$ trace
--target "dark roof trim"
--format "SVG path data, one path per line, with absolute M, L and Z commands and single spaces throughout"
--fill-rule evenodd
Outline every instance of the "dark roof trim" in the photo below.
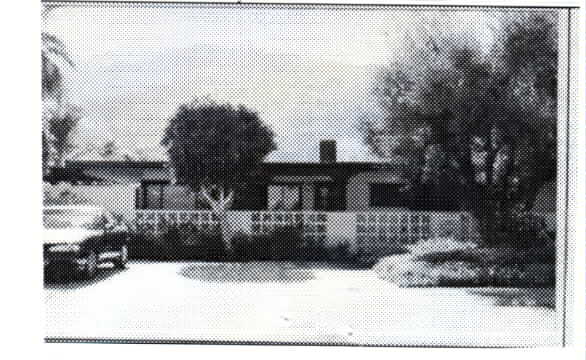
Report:
M 168 168 L 168 161 L 91 161 L 75 160 L 73 161 L 66 161 L 66 168 Z
M 331 163 L 309 162 L 267 162 L 262 164 L 262 168 L 267 169 L 282 169 L 286 168 L 291 169 L 341 169 L 370 170 L 395 170 L 404 165 L 400 163 L 368 162 L 337 162 Z
M 260 167 L 264 169 L 345 169 L 382 171 L 387 170 L 395 170 L 405 164 L 397 163 L 371 162 L 339 162 L 331 163 L 309 162 L 264 162 Z M 168 161 L 90 161 L 76 160 L 66 162 L 66 168 L 79 168 L 83 169 L 92 168 L 152 168 L 160 169 L 169 167 Z

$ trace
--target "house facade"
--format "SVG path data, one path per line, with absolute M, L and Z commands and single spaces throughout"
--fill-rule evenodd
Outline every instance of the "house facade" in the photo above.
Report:
M 412 199 L 406 191 L 407 181 L 404 175 L 406 164 L 397 159 L 381 162 L 338 161 L 336 143 L 328 139 L 320 143 L 319 162 L 278 162 L 268 161 L 261 164 L 238 187 L 233 205 L 226 215 L 230 230 L 256 234 L 268 233 L 277 226 L 301 224 L 305 238 L 328 244 L 347 243 L 355 247 L 381 248 L 394 246 L 398 243 L 411 243 L 424 239 L 441 236 L 455 236 L 459 238 L 468 238 L 476 236 L 472 217 L 468 213 L 460 211 L 442 200 L 433 209 L 421 207 L 432 202 L 427 199 Z M 162 232 L 168 225 L 188 225 L 204 231 L 218 229 L 219 220 L 197 193 L 190 190 L 187 186 L 176 183 L 172 169 L 167 162 L 93 161 L 68 161 L 67 167 L 98 181 L 104 192 L 109 190 L 106 184 L 126 184 L 132 188 L 134 199 L 130 205 L 137 231 L 153 233 Z M 89 185 L 96 190 L 98 185 Z
M 264 162 L 244 180 L 238 189 L 232 209 L 241 210 L 302 211 L 367 211 L 397 209 L 414 210 L 414 205 L 405 192 L 407 181 L 403 176 L 406 164 L 399 160 L 383 162 L 339 162 L 336 157 L 336 142 L 323 140 L 320 144 L 320 155 L 319 162 Z M 136 208 L 143 209 L 193 209 L 206 208 L 206 204 L 184 186 L 174 184 L 172 171 L 168 166 L 157 168 L 141 168 L 142 174 Z M 446 208 L 437 210 L 454 210 Z
M 302 211 L 387 211 L 391 209 L 404 210 L 432 210 L 422 208 L 421 204 L 429 203 L 428 199 L 418 199 L 417 205 L 405 191 L 408 184 L 404 174 L 407 164 L 396 158 L 389 161 L 377 162 L 338 161 L 337 156 L 336 142 L 332 140 L 322 140 L 320 144 L 319 162 L 281 162 L 267 161 L 260 164 L 238 187 L 232 209 L 239 210 Z M 176 183 L 173 174 L 173 169 L 167 161 L 139 161 L 121 160 L 115 161 L 93 160 L 79 160 L 66 162 L 66 175 L 75 178 L 73 182 L 82 185 L 129 185 L 136 189 L 134 205 L 135 209 L 162 209 L 185 210 L 206 209 L 208 205 L 186 186 Z M 453 211 L 455 207 L 442 201 L 439 206 L 432 209 L 438 211 Z

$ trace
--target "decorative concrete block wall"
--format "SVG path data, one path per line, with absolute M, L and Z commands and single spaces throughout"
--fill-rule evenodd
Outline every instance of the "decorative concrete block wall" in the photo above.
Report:
M 329 246 L 348 244 L 351 248 L 380 249 L 395 247 L 399 244 L 405 245 L 432 238 L 443 237 L 453 237 L 461 240 L 472 239 L 478 236 L 472 216 L 468 213 L 446 212 L 375 211 L 367 212 L 329 212 L 307 211 L 292 212 L 282 211 L 227 211 L 225 215 L 225 224 L 228 235 L 240 232 L 250 234 L 266 234 L 281 226 L 301 226 L 304 239 Z M 136 210 L 136 227 L 139 232 L 160 233 L 168 226 L 189 227 L 202 231 L 219 231 L 220 217 L 209 210 Z

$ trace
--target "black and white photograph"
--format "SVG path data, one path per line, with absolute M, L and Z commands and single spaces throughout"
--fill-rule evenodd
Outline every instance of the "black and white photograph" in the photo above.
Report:
M 43 274 L 44 342 L 96 342 L 173 344 L 243 344 L 448 347 L 549 347 L 567 344 L 568 251 L 572 251 L 568 201 L 574 174 L 571 158 L 572 101 L 573 17 L 571 8 L 526 7 L 258 4 L 70 2 L 45 1 L 41 5 L 41 110 L 37 130 L 42 139 L 42 240 Z

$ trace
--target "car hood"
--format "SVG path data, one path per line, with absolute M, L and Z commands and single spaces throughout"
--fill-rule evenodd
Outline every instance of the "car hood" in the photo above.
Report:
M 100 230 L 76 229 L 44 229 L 43 234 L 43 240 L 44 244 L 70 244 L 79 243 L 91 237 L 102 235 Z

